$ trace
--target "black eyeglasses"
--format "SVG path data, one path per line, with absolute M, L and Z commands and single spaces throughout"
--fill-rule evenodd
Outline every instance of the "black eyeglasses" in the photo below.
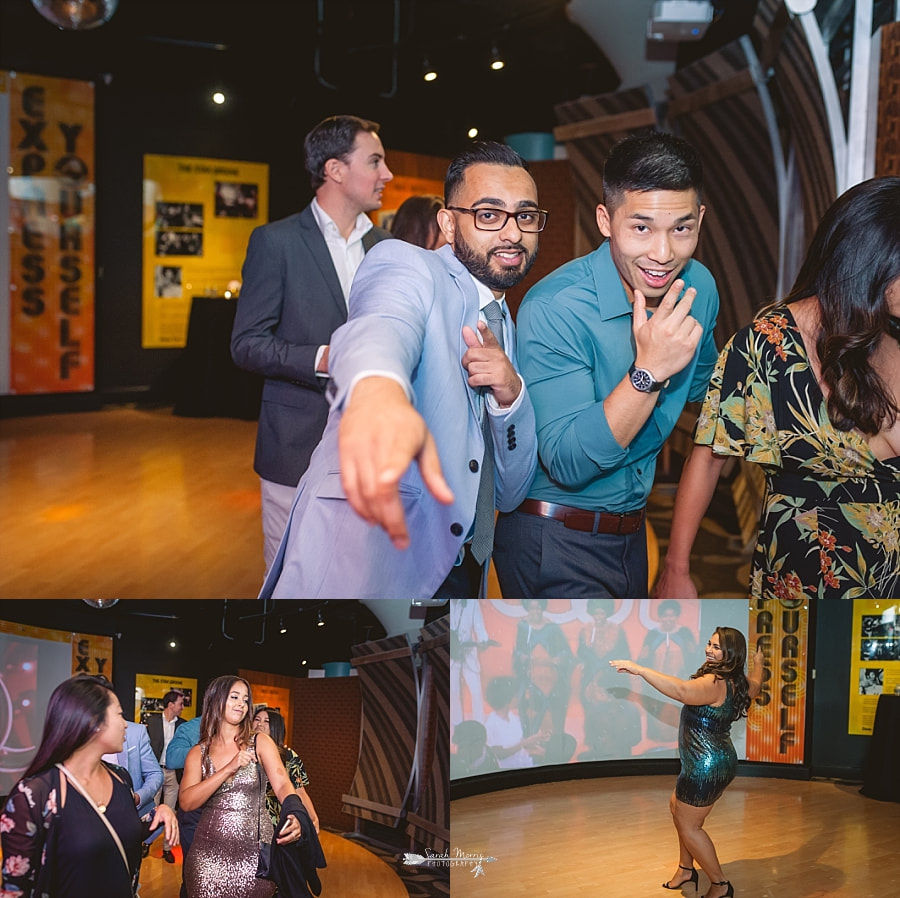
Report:
M 480 230 L 489 231 L 502 231 L 511 217 L 514 221 L 522 233 L 534 233 L 541 232 L 546 225 L 549 215 L 547 211 L 536 209 L 527 209 L 510 212 L 505 210 L 488 207 L 472 208 L 453 207 L 447 206 L 450 210 L 468 213 L 473 215 L 475 227 Z

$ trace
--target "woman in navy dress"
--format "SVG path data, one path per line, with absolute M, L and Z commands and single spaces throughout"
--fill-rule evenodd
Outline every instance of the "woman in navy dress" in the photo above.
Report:
M 102 761 L 103 754 L 121 752 L 125 741 L 126 723 L 119 700 L 106 679 L 80 674 L 58 685 L 49 700 L 41 744 L 23 778 L 12 788 L 0 817 L 3 863 L 0 895 L 11 898 L 131 898 L 140 857 L 142 832 L 128 770 Z M 161 804 L 153 813 L 150 828 L 164 824 L 167 841 L 178 844 L 178 827 L 173 809 Z
M 731 723 L 746 715 L 752 701 L 760 691 L 763 674 L 763 654 L 757 650 L 749 680 L 745 672 L 747 653 L 746 640 L 741 632 L 729 627 L 718 627 L 706 645 L 706 662 L 686 681 L 626 660 L 613 660 L 608 663 L 618 670 L 639 676 L 664 695 L 683 703 L 679 729 L 679 751 L 682 768 L 669 804 L 679 840 L 679 870 L 662 888 L 677 890 L 690 883 L 698 887 L 698 871 L 693 865 L 695 859 L 709 877 L 711 886 L 704 898 L 723 898 L 734 895 L 733 886 L 724 875 L 712 840 L 703 828 L 704 820 L 737 772 L 737 756 L 730 738 Z

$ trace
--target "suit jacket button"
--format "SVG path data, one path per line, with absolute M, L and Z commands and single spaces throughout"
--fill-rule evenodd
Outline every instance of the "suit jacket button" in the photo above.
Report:
M 515 438 L 512 438 L 508 440 L 508 448 L 513 451 L 516 447 L 516 442 Z
M 479 469 L 479 464 L 477 460 L 471 459 L 468 466 L 470 471 L 474 473 L 477 473 Z
M 463 528 L 461 524 L 455 521 L 450 527 L 451 533 L 455 536 L 461 536 L 463 532 Z
M 508 431 L 507 432 L 509 437 L 514 437 L 515 435 L 515 425 L 513 424 L 508 427 Z

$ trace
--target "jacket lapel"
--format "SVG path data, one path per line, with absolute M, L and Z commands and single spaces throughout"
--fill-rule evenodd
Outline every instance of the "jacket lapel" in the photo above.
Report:
M 299 220 L 301 239 L 306 243 L 323 279 L 328 287 L 333 301 L 340 311 L 343 319 L 346 320 L 347 312 L 346 302 L 325 240 L 316 223 L 311 207 L 307 206 L 301 214 Z
M 461 310 L 457 323 L 457 335 L 460 360 L 468 348 L 462 336 L 462 327 L 467 325 L 477 332 L 477 325 L 479 318 L 479 309 L 478 294 L 469 272 L 453 253 L 451 246 L 447 245 L 436 251 L 446 265 L 456 287 L 459 291 L 461 300 L 460 304 Z M 465 385 L 470 407 L 475 418 L 480 421 L 483 411 L 483 398 L 469 386 L 467 373 L 460 363 L 459 371 Z

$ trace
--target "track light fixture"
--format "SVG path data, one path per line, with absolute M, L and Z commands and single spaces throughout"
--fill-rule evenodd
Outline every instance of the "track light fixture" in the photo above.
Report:
M 280 618 L 279 625 L 279 631 L 282 635 L 287 632 L 287 628 L 284 622 L 283 618 Z
M 492 43 L 490 62 L 490 68 L 495 71 L 498 71 L 504 68 L 505 64 L 499 53 L 499 52 L 496 42 Z
M 323 618 L 321 608 L 317 613 L 317 619 L 316 626 L 321 628 L 325 626 L 325 622 Z
M 431 65 L 426 54 L 423 61 L 423 80 L 427 82 L 432 82 L 436 80 L 438 76 L 436 69 Z

